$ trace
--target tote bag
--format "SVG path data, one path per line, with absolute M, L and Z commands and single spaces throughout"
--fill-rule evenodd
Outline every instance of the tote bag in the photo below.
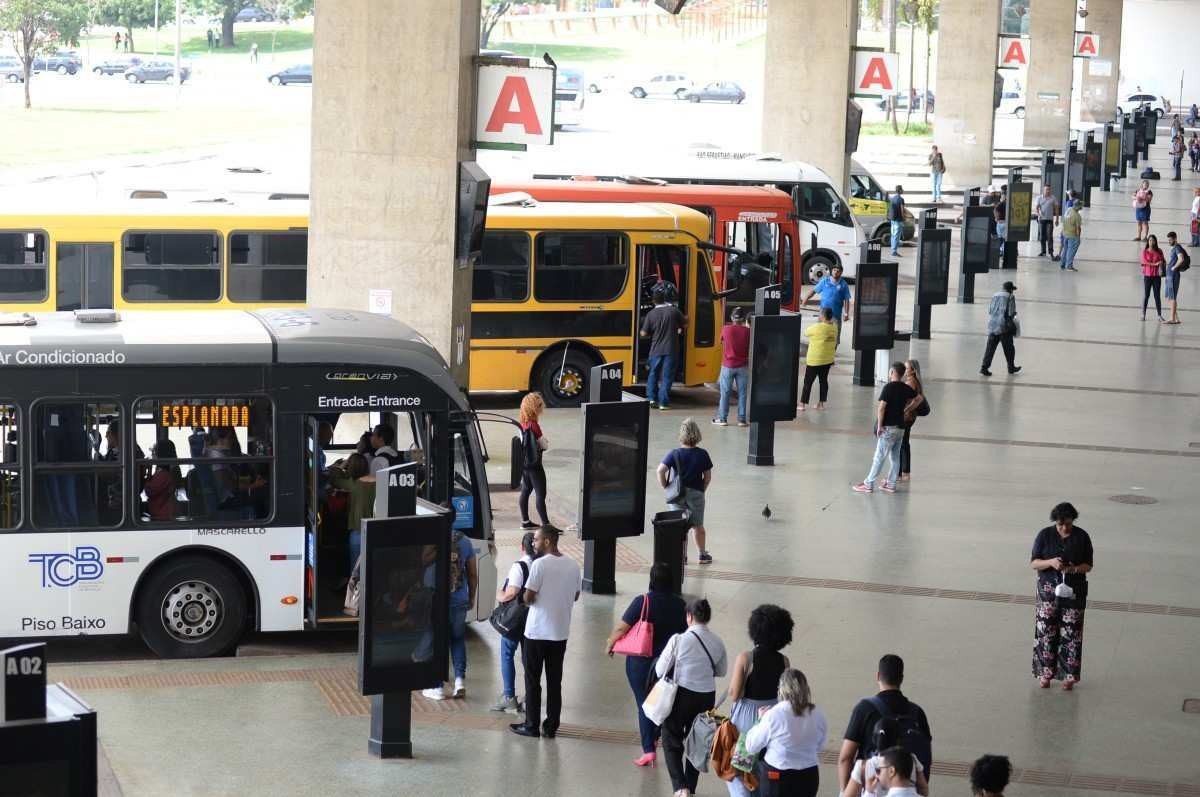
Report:
M 648 719 L 655 724 L 661 726 L 671 714 L 678 689 L 673 680 L 674 666 L 665 677 L 658 680 L 642 704 L 643 712 Z
M 613 646 L 613 652 L 625 655 L 633 656 L 650 657 L 653 653 L 653 624 L 648 620 L 649 614 L 650 596 L 648 592 L 643 597 L 640 618 Z

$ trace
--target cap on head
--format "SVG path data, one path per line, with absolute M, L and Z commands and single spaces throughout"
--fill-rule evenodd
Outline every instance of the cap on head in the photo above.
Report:
M 1015 284 L 1011 281 L 1005 281 L 1002 286 L 1004 290 L 1008 292 L 1012 292 L 1016 290 Z

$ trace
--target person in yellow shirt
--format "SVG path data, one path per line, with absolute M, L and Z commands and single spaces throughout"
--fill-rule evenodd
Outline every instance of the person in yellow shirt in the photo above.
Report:
M 801 398 L 798 407 L 800 412 L 806 411 L 814 381 L 819 380 L 819 401 L 815 409 L 824 410 L 828 395 L 828 375 L 834 361 L 837 344 L 838 328 L 834 321 L 832 309 L 826 307 L 821 310 L 819 322 L 808 327 L 805 331 L 805 335 L 809 340 Z

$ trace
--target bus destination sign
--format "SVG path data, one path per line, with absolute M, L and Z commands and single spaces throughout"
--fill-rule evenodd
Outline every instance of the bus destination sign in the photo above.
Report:
M 250 427 L 250 408 L 245 405 L 232 406 L 207 403 L 177 405 L 162 405 L 160 412 L 160 426 L 167 428 L 224 427 Z

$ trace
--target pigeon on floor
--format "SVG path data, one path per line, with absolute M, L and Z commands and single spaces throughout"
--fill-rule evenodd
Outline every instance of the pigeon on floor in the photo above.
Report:
M 768 520 L 772 517 L 772 512 L 769 506 L 765 504 L 763 509 L 761 513 L 763 518 Z

